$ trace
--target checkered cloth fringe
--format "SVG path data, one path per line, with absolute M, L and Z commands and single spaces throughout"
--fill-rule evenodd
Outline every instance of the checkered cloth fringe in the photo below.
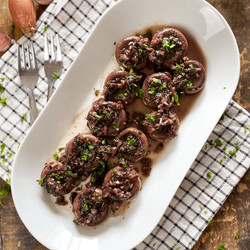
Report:
M 150 235 L 135 248 L 138 249 L 190 249 L 198 239 L 202 232 L 249 167 L 250 143 L 249 138 L 250 118 L 247 112 L 231 100 L 222 118 L 218 123 L 197 157 L 171 202 L 160 222 Z M 46 33 L 59 34 L 64 58 L 63 60 L 64 66 L 63 71 L 56 83 L 56 88 L 60 83 L 67 70 L 81 49 L 93 26 L 107 8 L 113 4 L 113 0 L 54 0 L 37 22 L 37 31 L 33 40 L 40 68 L 43 68 L 43 44 L 44 28 L 48 25 Z M 6 89 L 1 94 L 0 137 L 0 153 L 1 160 L 0 173 L 3 179 L 9 182 L 11 174 L 11 166 L 14 155 L 23 139 L 29 128 L 28 115 L 29 111 L 27 94 L 18 77 L 15 46 L 12 46 L 3 56 L 0 60 L 0 85 Z M 40 69 L 38 82 L 35 92 L 38 108 L 42 109 L 46 103 L 47 84 L 44 71 Z M 32 39 L 24 36 L 17 42 L 21 44 Z

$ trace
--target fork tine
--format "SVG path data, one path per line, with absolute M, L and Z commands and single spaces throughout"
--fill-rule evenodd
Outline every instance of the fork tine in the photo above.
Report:
M 49 58 L 48 45 L 47 35 L 45 33 L 44 40 L 44 61 L 49 61 Z
M 18 70 L 20 73 L 21 69 L 21 63 L 20 50 L 20 46 L 21 45 L 17 44 L 17 50 L 18 64 Z
M 52 33 L 51 35 L 51 57 L 52 61 L 55 61 L 55 57 L 54 46 L 54 41 Z
M 27 60 L 29 69 L 32 69 L 31 60 L 30 56 L 30 52 L 29 45 L 26 45 L 27 49 Z
M 59 61 L 57 62 L 62 61 L 62 55 L 61 51 L 59 37 L 57 33 L 56 35 L 56 39 L 57 53 L 57 59 L 55 60 Z
M 25 50 L 23 43 L 22 46 L 22 57 L 24 66 L 24 70 L 25 69 L 27 65 L 26 64 Z
M 33 43 L 31 43 L 31 51 L 34 63 L 34 69 L 35 69 L 39 68 L 37 66 L 37 60 L 35 54 Z

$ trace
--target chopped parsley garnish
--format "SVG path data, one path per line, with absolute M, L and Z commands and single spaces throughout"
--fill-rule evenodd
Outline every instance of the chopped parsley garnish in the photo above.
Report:
M 192 80 L 187 80 L 186 83 L 186 85 L 188 89 L 192 88 L 193 84 Z
M 105 166 L 105 162 L 103 160 L 99 160 L 98 162 L 102 167 L 104 170 Z
M 27 114 L 23 114 L 21 118 L 21 122 L 22 124 L 24 120 L 27 120 Z
M 145 151 L 148 149 L 145 147 L 143 147 L 142 150 Z
M 5 89 L 1 83 L 0 85 L 0 93 L 2 93 L 6 90 Z
M 149 46 L 146 44 L 141 44 L 146 48 Z
M 11 178 L 6 178 L 5 182 L 6 180 L 6 183 L 11 183 Z
M 202 209 L 204 208 L 200 205 L 199 204 L 200 209 Z
M 115 129 L 117 126 L 117 120 L 113 120 L 112 124 L 112 128 Z
M 208 211 L 206 210 L 204 212 L 206 215 Z
M 155 123 L 156 121 L 156 115 L 152 115 L 149 113 L 150 114 L 146 114 L 147 119 Z
M 133 68 L 131 68 L 129 72 L 129 75 L 132 75 L 134 71 L 133 72 Z
M 4 197 L 6 197 L 10 191 L 10 186 L 9 185 L 1 188 L 0 189 L 0 195 Z
M 100 92 L 101 91 L 97 90 L 94 88 L 95 97 L 96 96 L 98 96 Z
M 58 154 L 54 154 L 53 157 L 56 161 L 59 161 L 59 158 Z
M 7 161 L 5 158 L 5 155 L 1 155 L 0 158 L 4 160 L 2 160 L 3 163 Z
M 52 73 L 52 78 L 57 79 L 58 78 L 58 74 L 55 72 Z
M 239 111 L 238 109 L 238 114 L 242 113 L 242 112 L 241 108 Z
M 239 147 L 238 143 L 235 143 L 236 150 L 239 150 Z
M 174 40 L 170 38 L 168 41 L 162 41 L 163 47 L 165 48 L 166 52 L 171 52 L 169 51 L 177 45 L 171 42 Z
M 160 85 L 158 89 L 160 90 L 160 91 L 166 88 L 167 88 L 167 83 L 163 83 L 165 84 L 161 84 L 161 87 Z
M 184 66 L 180 66 L 180 65 L 176 63 L 175 68 L 176 71 L 180 74 L 185 75 L 184 68 Z
M 102 116 L 95 114 L 97 115 L 93 115 L 98 119 L 101 119 L 102 117 Z
M 127 165 L 124 159 L 122 157 L 120 160 L 120 164 L 121 163 L 123 167 L 127 167 Z
M 6 102 L 7 98 L 6 98 L 1 99 L 0 97 L 0 104 L 1 102 L 2 106 L 6 106 L 8 104 Z
M 239 232 L 236 232 L 235 236 L 234 237 L 235 239 L 239 238 L 240 235 Z
M 207 172 L 207 174 L 206 175 L 208 179 L 211 179 L 212 175 L 212 173 L 211 172 Z
M 112 43 L 115 45 L 116 45 L 116 42 Z
M 0 78 L 1 81 L 3 82 L 5 79 L 3 76 L 2 78 Z
M 159 84 L 161 84 L 162 83 L 160 79 L 154 78 L 152 78 L 153 82 Z
M 223 113 L 220 119 L 223 120 L 225 119 L 225 113 Z
M 93 149 L 96 147 L 92 144 L 90 144 L 89 143 L 88 148 L 92 150 Z
M 136 143 L 136 140 L 132 138 L 132 139 L 127 138 L 126 142 L 127 142 L 128 145 L 132 145 Z
M 106 140 L 104 140 L 106 139 L 102 140 L 102 145 L 106 145 Z
M 215 142 L 216 146 L 220 147 L 224 144 L 218 139 L 216 139 Z
M 73 174 L 73 172 L 71 171 L 67 171 L 66 174 L 68 176 L 72 176 Z
M 194 70 L 195 69 L 193 65 L 190 65 L 189 69 L 192 70 Z M 190 61 L 192 61 L 191 59 Z
M 155 88 L 154 87 L 150 87 L 148 90 L 148 93 L 151 95 L 155 94 Z
M 15 24 L 11 23 L 10 27 L 11 27 L 12 30 L 14 30 L 15 26 Z
M 121 98 L 127 96 L 127 93 L 119 93 L 118 96 L 119 97 Z
M 135 88 L 139 85 L 136 85 L 136 84 L 132 82 L 131 84 L 133 88 L 134 86 Z
M 144 90 L 143 89 L 139 89 L 137 93 L 136 92 L 136 96 L 139 96 L 137 97 L 142 98 L 144 94 Z
M 244 131 L 247 132 L 247 128 L 245 127 L 243 127 Z
M 213 146 L 214 144 L 212 139 L 208 141 L 209 145 Z
M 45 25 L 43 31 L 44 29 L 44 33 L 49 27 L 49 25 Z
M 227 159 L 227 157 L 228 156 L 224 155 L 224 159 Z
M 73 220 L 73 223 L 78 226 L 81 224 L 79 223 L 75 220 Z
M 123 71 L 125 71 L 125 68 L 122 66 L 120 66 L 120 69 Z
M 212 220 L 209 220 L 207 224 L 208 227 L 210 225 Z
M 36 183 L 37 181 L 39 185 L 42 185 L 45 178 L 46 178 L 46 174 L 44 177 L 39 180 L 36 180 Z
M 2 197 L 6 197 L 10 191 L 10 186 L 9 185 L 1 188 L 0 189 L 0 194 Z M 4 205 L 3 204 L 1 200 L 0 198 L 0 205 Z
M 220 244 L 218 248 L 218 250 L 227 250 L 227 248 L 225 248 L 225 244 Z
M 8 158 L 12 157 L 13 154 L 9 152 L 7 152 L 7 154 Z
M 52 173 L 53 177 L 54 176 L 56 177 L 54 178 L 61 179 L 64 177 L 62 176 L 61 176 L 55 173 Z
M 236 150 L 233 150 L 229 151 L 229 154 L 232 156 L 236 157 Z
M 0 147 L 0 154 L 3 154 L 5 148 L 5 144 L 3 142 Z
M 88 159 L 88 157 L 92 157 L 92 154 L 87 151 L 89 150 L 84 150 L 82 155 L 81 158 L 82 161 L 87 161 Z
M 177 93 L 173 93 L 175 94 L 172 96 L 172 102 L 174 102 L 179 106 L 180 105 L 179 101 L 179 97 Z
M 86 202 L 83 206 L 83 211 L 85 212 L 89 210 L 89 208 Z
M 62 147 L 58 149 L 59 153 L 63 151 L 65 148 L 66 147 Z
M 142 55 L 143 51 L 140 47 L 138 50 L 139 55 Z

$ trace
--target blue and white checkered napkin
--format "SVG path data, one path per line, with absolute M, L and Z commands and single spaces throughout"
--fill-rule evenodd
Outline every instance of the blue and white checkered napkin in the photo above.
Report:
M 198 239 L 204 229 L 250 166 L 250 142 L 249 138 L 250 120 L 249 114 L 232 100 L 228 106 L 223 117 L 219 122 L 203 147 L 176 193 L 160 222 L 150 235 L 135 248 L 137 249 L 190 249 Z M 91 29 L 102 14 L 114 2 L 111 0 L 56 0 L 47 8 L 37 23 L 37 31 L 33 41 L 41 69 L 43 62 L 43 44 L 44 26 L 49 25 L 46 33 L 59 33 L 62 49 L 64 56 L 64 69 L 57 82 L 58 86 L 70 65 L 76 57 L 83 45 Z M 0 153 L 1 160 L 0 173 L 3 179 L 9 182 L 11 174 L 11 166 L 14 155 L 29 128 L 29 124 L 26 113 L 29 119 L 28 99 L 25 89 L 21 86 L 17 71 L 15 46 L 12 46 L 0 60 L 0 83 L 5 89 L 1 94 L 0 137 Z M 44 71 L 40 69 L 40 78 L 35 93 L 38 106 L 41 110 L 46 103 L 47 84 Z M 25 42 L 31 38 L 22 37 L 18 43 Z M 6 102 L 6 106 L 2 105 Z

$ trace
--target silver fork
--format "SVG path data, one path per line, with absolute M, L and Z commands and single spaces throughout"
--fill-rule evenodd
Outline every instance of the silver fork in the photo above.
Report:
M 29 98 L 30 115 L 30 119 L 31 125 L 37 117 L 38 116 L 38 112 L 34 95 L 34 88 L 38 80 L 38 72 L 37 61 L 35 55 L 33 44 L 32 42 L 29 47 L 29 45 L 21 45 L 17 44 L 18 66 L 19 76 L 22 83 L 27 89 L 28 94 Z M 22 47 L 22 58 L 21 60 L 20 51 L 20 47 Z M 26 48 L 28 50 L 25 52 Z M 23 68 L 22 66 L 23 63 Z
M 62 70 L 62 54 L 61 52 L 59 38 L 57 34 L 56 36 L 56 46 L 57 54 L 55 58 L 54 39 L 53 35 L 51 35 L 51 44 L 50 48 L 51 54 L 51 61 L 49 57 L 49 53 L 47 36 L 46 33 L 44 38 L 45 39 L 44 44 L 44 66 L 45 72 L 49 82 L 47 83 L 49 84 L 47 97 L 47 101 L 49 100 L 53 92 L 53 87 L 55 82 Z

